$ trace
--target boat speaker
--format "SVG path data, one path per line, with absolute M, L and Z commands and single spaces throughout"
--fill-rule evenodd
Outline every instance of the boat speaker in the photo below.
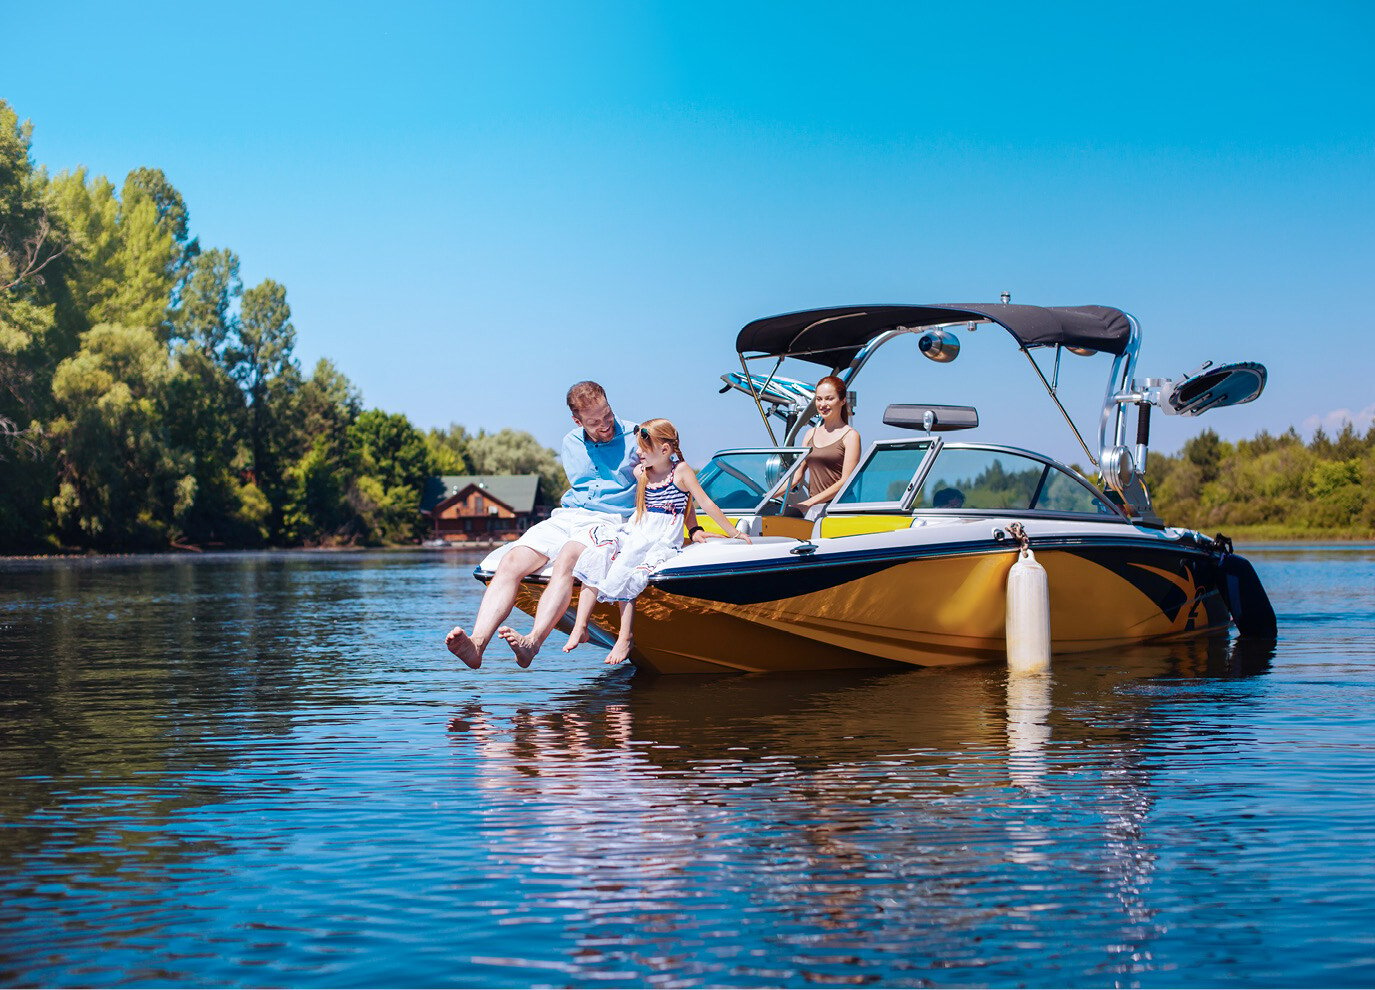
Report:
M 947 363 L 954 360 L 958 356 L 960 349 L 960 342 L 954 334 L 944 330 L 937 329 L 928 331 L 922 334 L 918 341 L 919 348 L 924 356 L 939 363 Z

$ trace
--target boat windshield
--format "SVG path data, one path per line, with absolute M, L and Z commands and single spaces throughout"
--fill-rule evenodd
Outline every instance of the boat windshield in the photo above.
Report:
M 698 480 L 706 494 L 726 513 L 750 513 L 762 505 L 773 491 L 790 485 L 805 453 L 806 448 L 760 448 L 759 449 L 719 451 L 698 473 Z
M 849 508 L 900 507 L 914 488 L 919 469 L 937 441 L 927 438 L 902 441 L 883 441 L 874 446 L 846 486 L 830 504 L 831 510 Z
M 1095 490 L 1078 478 L 1053 464 L 1012 450 L 946 445 L 937 456 L 913 504 L 914 510 L 969 509 L 1000 510 L 1026 510 L 1103 515 L 1119 515 L 1117 511 L 1104 501 Z

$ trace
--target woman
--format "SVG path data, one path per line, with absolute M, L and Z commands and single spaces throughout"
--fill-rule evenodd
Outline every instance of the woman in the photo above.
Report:
M 829 502 L 841 489 L 857 466 L 861 450 L 860 435 L 849 424 L 850 415 L 845 384 L 836 376 L 827 376 L 818 382 L 815 389 L 815 405 L 822 422 L 804 435 L 803 444 L 811 449 L 806 456 L 806 465 L 809 497 L 795 504 L 809 520 L 820 515 L 820 507 Z

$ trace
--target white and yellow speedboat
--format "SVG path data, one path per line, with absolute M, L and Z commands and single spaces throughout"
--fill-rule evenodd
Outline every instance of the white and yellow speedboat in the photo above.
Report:
M 1077 652 L 1221 632 L 1234 620 L 1243 634 L 1274 638 L 1274 615 L 1254 571 L 1223 539 L 1168 527 L 1154 514 L 1143 480 L 1151 408 L 1184 416 L 1254 399 L 1264 387 L 1266 370 L 1253 362 L 1203 369 L 1178 380 L 1133 378 L 1141 334 L 1136 320 L 1119 310 L 1097 306 L 1050 308 L 1005 304 L 844 307 L 787 314 L 752 322 L 736 338 L 743 371 L 724 380 L 753 397 L 774 444 L 719 452 L 698 474 L 706 491 L 755 543 L 715 541 L 689 546 L 657 571 L 636 606 L 634 663 L 660 673 L 803 670 L 898 664 L 945 665 L 1000 659 L 1005 655 L 1006 585 L 1023 530 L 1048 576 L 1053 654 Z M 888 406 L 883 422 L 911 433 L 871 444 L 848 482 L 815 522 L 797 518 L 787 507 L 805 488 L 804 449 L 795 442 L 814 416 L 808 387 L 775 374 L 785 357 L 818 363 L 850 385 L 876 351 L 897 336 L 916 334 L 921 353 L 941 363 L 959 354 L 961 332 L 993 324 L 1009 331 L 1055 404 L 1061 353 L 1106 353 L 1114 358 L 1094 454 L 1062 407 L 1103 487 L 1058 461 L 1028 450 L 995 444 L 945 441 L 944 434 L 978 425 L 972 407 L 904 404 Z M 517 605 L 532 614 L 545 578 L 537 574 L 524 583 Z M 614 640 L 616 610 L 602 605 L 595 614 L 601 635 Z M 938 507 L 936 493 L 953 488 L 964 497 L 959 508 Z M 490 580 L 502 549 L 478 566 L 478 579 Z M 770 375 L 753 374 L 748 361 L 774 360 Z M 1032 355 L 1037 349 L 1054 360 L 1050 379 Z M 774 435 L 770 416 L 785 423 L 781 441 Z

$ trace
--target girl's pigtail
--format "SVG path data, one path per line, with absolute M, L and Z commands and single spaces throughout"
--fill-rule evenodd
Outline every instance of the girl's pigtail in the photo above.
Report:
M 640 470 L 637 477 L 636 494 L 636 508 L 634 518 L 637 523 L 642 517 L 646 510 L 646 491 L 648 482 L 646 471 Z

